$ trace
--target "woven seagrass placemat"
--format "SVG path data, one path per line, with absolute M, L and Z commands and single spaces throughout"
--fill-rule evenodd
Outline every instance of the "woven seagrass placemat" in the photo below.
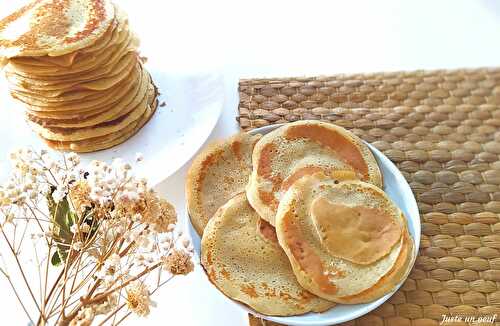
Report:
M 319 119 L 333 122 L 347 128 L 379 149 L 396 164 L 408 181 L 418 201 L 422 223 L 422 237 L 419 254 L 414 269 L 401 289 L 384 304 L 373 312 L 345 325 L 438 325 L 443 316 L 490 316 L 495 314 L 500 319 L 500 68 L 485 69 L 442 71 L 424 71 L 343 75 L 325 77 L 277 79 L 257 79 L 241 80 L 239 86 L 240 99 L 238 120 L 242 129 L 246 130 L 266 125 L 304 119 Z M 254 318 L 254 324 L 272 325 Z M 456 322 L 449 325 L 468 324 Z

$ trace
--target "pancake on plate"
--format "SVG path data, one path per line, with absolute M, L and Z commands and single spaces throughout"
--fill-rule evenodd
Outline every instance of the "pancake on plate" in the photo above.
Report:
M 85 112 L 76 112 L 67 114 L 51 115 L 43 115 L 38 112 L 32 112 L 28 111 L 26 116 L 28 121 L 35 123 L 44 127 L 75 128 L 79 128 L 91 126 L 120 117 L 128 113 L 142 101 L 147 94 L 147 87 L 151 86 L 151 79 L 148 73 L 144 70 L 138 71 L 138 76 L 134 73 L 132 78 L 139 78 L 139 82 L 131 87 L 126 95 L 122 97 L 116 102 L 110 105 L 104 106 L 105 110 L 100 110 Z
M 339 303 L 350 304 L 370 302 L 392 291 L 408 275 L 413 259 L 413 241 L 408 232 L 406 219 L 401 211 L 380 188 L 360 180 L 343 180 L 320 173 L 302 177 L 291 186 L 281 200 L 276 217 L 276 232 L 280 244 L 288 256 L 298 281 L 304 288 L 322 298 Z
M 78 141 L 58 141 L 44 140 L 49 146 L 57 150 L 79 152 L 93 152 L 114 146 L 124 142 L 138 132 L 151 118 L 158 106 L 158 103 L 156 90 L 155 89 L 153 95 L 149 97 L 149 104 L 144 113 L 136 120 L 120 131 L 102 136 Z
M 332 307 L 333 303 L 319 298 L 305 290 L 298 284 L 287 257 L 279 245 L 273 227 L 263 220 L 259 216 L 249 204 L 243 192 L 230 200 L 218 210 L 208 223 L 203 234 L 201 245 L 201 262 L 206 271 L 211 282 L 227 296 L 249 306 L 259 313 L 268 315 L 285 316 L 303 314 L 311 311 L 322 312 Z
M 187 208 L 192 224 L 199 235 L 202 235 L 205 227 L 208 221 L 213 215 L 219 207 L 226 203 L 229 199 L 244 191 L 250 175 L 252 167 L 251 158 L 253 149 L 256 142 L 260 139 L 260 135 L 251 135 L 247 133 L 240 133 L 226 140 L 212 144 L 196 156 L 188 172 L 186 187 Z
M 0 21 L 0 56 L 12 97 L 24 103 L 28 124 L 53 149 L 85 152 L 109 148 L 125 141 L 137 132 L 149 120 L 156 109 L 158 92 L 149 74 L 144 67 L 138 53 L 139 41 L 129 27 L 127 15 L 108 0 L 71 0 L 60 2 L 48 0 L 39 0 L 27 5 Z
M 383 187 L 382 176 L 377 163 L 369 148 L 358 137 L 341 127 L 329 123 L 314 121 L 301 121 L 287 124 L 265 135 L 255 146 L 252 159 L 253 169 L 246 191 L 249 202 L 259 214 L 263 218 L 273 225 L 276 212 L 281 196 L 295 181 L 303 176 L 322 171 L 329 173 L 336 170 L 351 171 L 355 173 L 358 179 L 368 182 L 378 187 Z
M 9 58 L 23 56 L 60 56 L 90 46 L 104 34 L 115 17 L 114 6 L 108 1 L 101 0 L 87 1 L 79 1 L 75 0 L 63 2 L 63 8 L 58 7 L 53 1 L 44 1 L 38 0 L 30 3 L 4 19 L 0 23 L 0 56 Z

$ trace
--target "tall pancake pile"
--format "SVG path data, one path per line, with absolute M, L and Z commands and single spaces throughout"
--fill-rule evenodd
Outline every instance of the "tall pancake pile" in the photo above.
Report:
M 373 301 L 394 290 L 406 277 L 414 261 L 414 243 L 409 233 L 406 217 L 383 191 L 383 178 L 377 162 L 370 150 L 358 137 L 336 125 L 313 121 L 301 121 L 287 124 L 263 136 L 238 135 L 209 147 L 196 157 L 189 172 L 186 187 L 188 209 L 192 223 L 201 236 L 201 262 L 211 282 L 228 297 L 246 304 L 261 314 L 285 316 L 324 311 L 336 304 L 355 304 Z
M 158 92 L 149 74 L 144 67 L 138 53 L 139 40 L 130 29 L 126 14 L 107 0 L 38 0 L 27 5 L 0 21 L 0 62 L 4 67 L 11 95 L 25 105 L 27 122 L 37 134 L 52 148 L 80 152 L 90 152 L 108 148 L 123 142 L 136 133 L 150 118 L 156 109 Z

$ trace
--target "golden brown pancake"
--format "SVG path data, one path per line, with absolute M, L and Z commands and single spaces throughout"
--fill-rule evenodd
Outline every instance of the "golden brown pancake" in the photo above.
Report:
M 413 242 L 407 231 L 407 221 L 399 208 L 377 186 L 358 180 L 339 180 L 321 173 L 304 176 L 291 186 L 281 200 L 276 217 L 276 231 L 280 245 L 287 254 L 299 283 L 307 290 L 325 299 L 340 303 L 354 304 L 372 301 L 390 292 L 407 274 L 413 253 Z
M 139 87 L 138 80 L 135 79 L 138 75 L 134 72 L 127 83 L 123 84 L 124 88 L 119 88 L 120 92 L 116 92 L 117 90 L 110 91 L 109 94 L 115 94 L 104 101 L 106 102 L 100 103 L 94 107 L 77 110 L 68 110 L 62 111 L 58 110 L 50 111 L 35 111 L 28 108 L 27 112 L 30 116 L 37 117 L 33 120 L 47 121 L 62 120 L 82 119 L 115 110 L 115 108 L 123 107 L 122 103 L 129 103 L 136 94 Z
M 44 118 L 27 112 L 27 119 L 45 128 L 49 127 L 64 128 L 82 128 L 97 125 L 103 122 L 117 119 L 126 114 L 127 114 L 143 101 L 144 97 L 147 96 L 148 87 L 150 87 L 151 79 L 148 73 L 143 69 L 141 76 L 137 81 L 137 85 L 132 88 L 128 94 L 106 109 L 101 111 L 96 113 L 90 112 L 90 114 L 84 113 L 78 113 L 74 116 L 65 118 L 60 115 L 55 118 Z
M 48 66 L 65 67 L 70 68 L 77 61 L 81 66 L 86 57 L 92 60 L 85 61 L 94 63 L 95 56 L 103 56 L 105 50 L 109 56 L 111 53 L 110 48 L 122 42 L 124 34 L 129 31 L 127 23 L 128 21 L 125 13 L 118 8 L 114 8 L 117 16 L 105 34 L 100 38 L 90 47 L 58 57 L 45 56 L 35 57 L 19 57 L 11 58 L 9 61 L 15 64 L 28 64 L 47 67 Z M 113 62 L 108 62 L 104 65 L 98 65 L 93 69 L 88 71 L 70 74 L 66 69 L 64 75 L 37 76 L 32 74 L 25 76 L 17 74 L 15 70 L 9 69 L 9 65 L 6 69 L 8 75 L 15 75 L 16 78 L 30 86 L 41 86 L 72 82 L 93 80 L 110 72 L 111 68 L 114 68 Z
M 133 62 L 137 61 L 137 54 L 133 52 L 125 54 L 115 65 L 107 65 L 101 66 L 87 72 L 80 73 L 62 76 L 53 77 L 45 76 L 41 77 L 33 76 L 24 76 L 20 75 L 6 67 L 5 69 L 5 73 L 9 81 L 20 87 L 33 90 L 46 90 L 59 89 L 69 84 L 76 84 L 81 82 L 92 81 L 100 78 L 103 76 L 113 75 L 114 71 L 119 71 L 125 67 L 129 66 Z
M 123 74 L 124 72 L 133 68 L 137 60 L 137 53 L 131 52 L 122 57 L 118 63 L 114 66 L 106 67 L 101 70 L 103 72 L 97 77 L 88 79 L 88 80 L 73 79 L 66 81 L 65 80 L 49 84 L 44 84 L 32 83 L 33 80 L 28 80 L 18 75 L 11 73 L 7 73 L 6 77 L 9 82 L 9 87 L 22 91 L 35 93 L 40 92 L 60 92 L 55 94 L 55 96 L 62 94 L 64 92 L 76 88 L 85 88 L 88 83 L 99 81 L 102 78 L 108 78 Z M 51 93 L 47 95 L 54 96 Z
M 213 215 L 217 209 L 237 194 L 243 192 L 247 183 L 252 168 L 251 157 L 254 145 L 260 139 L 260 135 L 253 136 L 247 133 L 240 133 L 224 141 L 217 142 L 212 144 L 196 156 L 189 170 L 185 187 L 186 191 L 187 207 L 191 221 L 198 234 L 202 235 L 205 227 L 208 221 Z
M 102 91 L 113 87 L 127 77 L 135 66 L 135 62 L 130 59 L 128 66 L 118 66 L 108 74 L 96 80 L 83 82 L 74 82 L 67 84 L 62 88 L 50 90 L 37 90 L 20 87 L 10 82 L 10 90 L 17 93 L 38 98 L 57 98 L 58 101 L 67 101 L 77 98 L 74 94 L 78 94 L 82 98 L 95 93 L 92 91 Z
M 11 60 L 7 66 L 8 71 L 14 71 L 19 75 L 39 79 L 43 79 L 47 76 L 64 76 L 80 74 L 103 66 L 116 64 L 117 61 L 127 53 L 137 50 L 138 44 L 138 40 L 129 32 L 125 35 L 126 39 L 122 42 L 102 50 L 102 53 L 91 53 L 80 59 L 75 61 L 74 64 L 68 67 L 59 67 L 55 66 L 51 67 L 44 67 L 29 65 L 18 64 Z
M 115 16 L 104 34 L 99 37 L 94 43 L 87 47 L 63 55 L 55 56 L 46 55 L 40 56 L 23 56 L 11 58 L 11 61 L 15 63 L 47 67 L 59 66 L 60 67 L 71 67 L 77 57 L 81 61 L 81 56 L 88 53 L 97 52 L 110 47 L 111 46 L 118 43 L 120 39 L 123 41 L 123 35 L 121 32 L 128 29 L 128 19 L 125 13 L 119 7 L 114 7 L 115 12 Z
M 128 93 L 130 90 L 137 82 L 136 78 L 139 76 L 137 72 L 139 68 L 137 68 L 134 72 L 136 77 L 126 78 L 111 89 L 99 92 L 98 96 L 87 97 L 84 101 L 80 100 L 76 100 L 64 102 L 56 102 L 48 103 L 41 101 L 28 100 L 25 102 L 22 97 L 17 99 L 24 103 L 27 110 L 39 116 L 51 117 L 53 118 L 59 115 L 87 112 L 92 112 L 101 111 L 108 106 L 115 103 Z M 16 94 L 12 94 L 16 98 Z
M 73 129 L 53 127 L 44 127 L 34 122 L 30 122 L 32 129 L 45 139 L 57 141 L 75 141 L 102 136 L 119 131 L 143 115 L 147 107 L 148 97 L 144 97 L 142 101 L 137 105 L 128 113 L 113 120 L 105 121 L 96 125 Z M 152 85 L 148 91 L 149 93 L 153 92 Z
M 151 118 L 156 110 L 158 105 L 157 95 L 156 91 L 143 115 L 118 132 L 98 137 L 77 141 L 71 141 L 67 142 L 61 141 L 54 141 L 43 139 L 49 147 L 57 150 L 79 152 L 93 152 L 113 147 L 126 141 L 138 132 Z
M 354 171 L 359 179 L 373 184 L 382 188 L 382 176 L 375 158 L 369 149 L 358 137 L 341 127 L 328 123 L 313 121 L 300 121 L 287 124 L 263 136 L 254 148 L 253 157 L 253 171 L 246 189 L 249 202 L 264 219 L 274 225 L 274 218 L 281 196 L 300 177 L 321 171 L 329 172 L 339 170 Z
M 51 0 L 38 0 L 26 5 L 0 21 L 0 56 L 9 58 L 17 56 L 41 56 L 45 55 L 58 56 L 79 50 L 92 44 L 106 32 L 115 14 L 113 5 L 107 0 L 72 0 L 58 1 L 57 7 Z
M 287 257 L 277 242 L 273 227 L 261 219 L 249 204 L 244 193 L 241 193 L 219 208 L 206 226 L 201 243 L 201 262 L 206 271 L 211 282 L 228 297 L 246 304 L 256 311 L 265 315 L 286 316 L 303 314 L 311 311 L 322 312 L 332 307 L 333 303 L 321 299 L 304 290 L 297 282 Z
M 51 147 L 62 150 L 89 151 L 104 149 L 125 141 L 141 128 L 149 119 L 156 109 L 158 94 L 149 74 L 143 67 L 137 52 L 139 41 L 129 28 L 127 15 L 108 1 L 68 0 L 53 1 L 39 0 L 25 7 L 0 22 L 0 61 L 4 65 L 11 95 L 25 105 L 27 120 L 35 132 Z M 1 39 L 3 35 L 9 39 Z

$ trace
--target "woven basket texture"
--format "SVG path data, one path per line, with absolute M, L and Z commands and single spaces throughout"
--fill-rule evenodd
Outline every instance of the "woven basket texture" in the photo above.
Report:
M 455 315 L 480 316 L 497 314 L 500 319 L 500 68 L 473 69 L 360 74 L 305 78 L 241 80 L 239 84 L 240 99 L 238 120 L 242 129 L 246 130 L 267 125 L 307 119 L 315 119 L 333 122 L 350 130 L 379 149 L 397 165 L 409 183 L 417 199 L 421 215 L 422 233 L 419 256 L 409 277 L 400 290 L 378 309 L 345 325 L 423 326 L 440 324 L 443 315 Z M 275 325 L 253 318 L 253 325 Z M 456 326 L 468 324 L 456 322 L 448 324 Z

